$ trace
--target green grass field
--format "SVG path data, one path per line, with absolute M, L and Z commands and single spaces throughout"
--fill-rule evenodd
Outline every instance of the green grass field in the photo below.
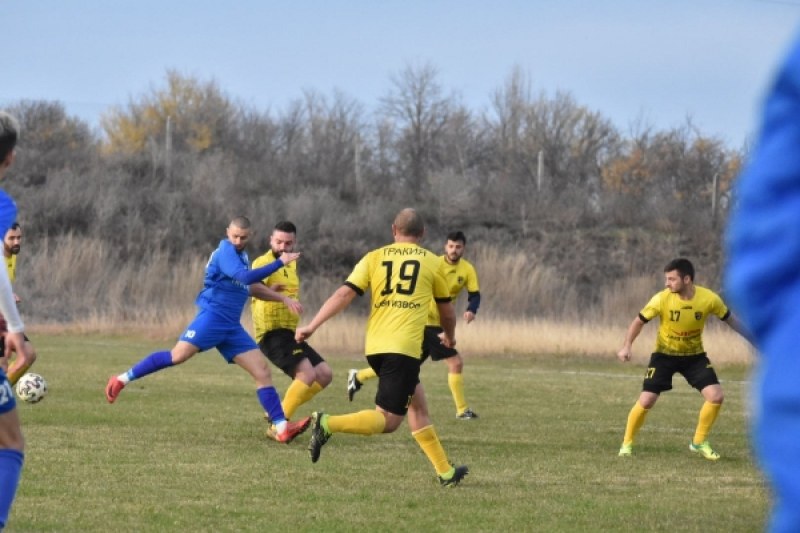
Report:
M 639 436 L 635 457 L 624 459 L 616 457 L 627 414 L 639 392 L 642 367 L 588 358 L 502 357 L 466 360 L 467 395 L 480 420 L 456 421 L 443 363 L 426 363 L 422 374 L 434 423 L 452 462 L 469 464 L 471 473 L 457 489 L 441 489 L 429 464 L 403 425 L 395 434 L 370 437 L 335 435 L 325 446 L 318 464 L 311 463 L 306 449 L 308 434 L 285 446 L 264 439 L 265 425 L 249 378 L 239 367 L 227 366 L 215 351 L 200 355 L 183 366 L 152 375 L 127 387 L 116 404 L 107 405 L 102 391 L 109 375 L 123 371 L 150 351 L 170 345 L 122 338 L 75 336 L 34 337 L 40 358 L 34 370 L 46 377 L 51 391 L 43 403 L 19 406 L 27 441 L 26 464 L 7 532 L 168 531 L 602 531 L 761 531 L 768 508 L 768 491 L 752 460 L 747 431 L 747 369 L 738 365 L 718 368 L 727 398 L 710 440 L 723 457 L 714 464 L 687 451 L 702 398 L 676 376 L 675 389 L 662 397 Z M 336 375 L 334 383 L 303 409 L 339 413 L 371 407 L 375 383 L 367 383 L 351 405 L 345 398 L 346 369 L 364 364 L 362 357 L 328 356 Z M 282 394 L 290 381 L 273 370 L 277 387 Z

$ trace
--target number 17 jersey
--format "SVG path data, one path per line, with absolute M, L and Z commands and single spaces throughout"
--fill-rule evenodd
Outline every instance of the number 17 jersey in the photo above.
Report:
M 347 285 L 354 289 L 360 296 L 369 289 L 371 293 L 370 309 L 365 342 L 365 354 L 397 353 L 420 359 L 424 331 L 431 299 L 442 302 L 451 301 L 447 283 L 440 270 L 440 261 L 436 254 L 413 243 L 395 243 L 369 252 L 360 260 L 346 281 Z

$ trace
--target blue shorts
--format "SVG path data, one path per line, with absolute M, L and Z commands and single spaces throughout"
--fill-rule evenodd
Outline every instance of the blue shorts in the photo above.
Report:
M 16 400 L 11 386 L 4 371 L 0 368 L 0 414 L 3 414 L 12 410 L 16 407 Z
M 228 363 L 233 363 L 234 357 L 246 352 L 259 349 L 256 343 L 239 322 L 233 323 L 210 311 L 201 310 L 180 337 L 180 340 L 193 344 L 202 352 L 215 347 Z

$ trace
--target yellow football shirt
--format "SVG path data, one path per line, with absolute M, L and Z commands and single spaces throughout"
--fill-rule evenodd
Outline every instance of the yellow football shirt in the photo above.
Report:
M 264 301 L 257 298 L 251 298 L 251 308 L 255 337 L 259 341 L 269 331 L 282 328 L 295 330 L 299 321 L 299 316 L 294 314 L 281 302 Z M 300 282 L 296 267 L 296 262 L 291 262 L 278 270 L 262 281 L 266 285 L 270 286 L 280 284 L 284 286 L 282 294 L 299 301 Z M 271 250 L 253 261 L 252 268 L 255 269 L 271 263 L 277 259 Z
M 396 353 L 420 358 L 425 325 L 431 300 L 450 301 L 447 284 L 440 271 L 440 265 L 436 254 L 414 243 L 395 243 L 369 252 L 356 265 L 346 282 L 361 295 L 369 289 L 371 293 L 370 310 L 365 341 L 365 355 Z
M 5 257 L 6 264 L 9 277 L 12 283 L 16 281 L 16 271 L 17 255 L 12 253 L 9 257 Z
M 656 317 L 661 318 L 656 340 L 655 352 L 679 356 L 697 355 L 705 352 L 702 341 L 702 334 L 707 319 L 712 313 L 724 321 L 729 315 L 729 311 L 721 298 L 715 292 L 700 286 L 695 286 L 695 293 L 693 298 L 689 300 L 683 300 L 676 294 L 666 289 L 654 295 L 640 313 L 642 319 L 649 321 Z
M 468 292 L 476 292 L 480 291 L 477 273 L 474 267 L 470 262 L 463 258 L 453 265 L 447 262 L 445 256 L 443 255 L 439 257 L 441 271 L 447 283 L 451 301 L 455 302 L 462 289 L 466 288 Z M 440 325 L 439 311 L 435 301 L 432 300 L 429 307 L 427 325 L 438 326 Z

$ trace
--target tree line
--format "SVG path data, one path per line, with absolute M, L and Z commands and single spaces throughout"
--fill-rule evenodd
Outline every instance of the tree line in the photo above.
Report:
M 457 228 L 466 232 L 470 246 L 524 254 L 532 265 L 555 269 L 584 300 L 596 300 L 598 285 L 659 270 L 669 259 L 682 254 L 695 260 L 707 284 L 717 286 L 722 263 L 721 238 L 731 184 L 746 158 L 745 147 L 733 149 L 716 137 L 703 135 L 688 118 L 682 126 L 663 131 L 639 122 L 623 133 L 603 114 L 583 107 L 567 91 L 549 95 L 535 91 L 528 75 L 514 68 L 490 97 L 486 110 L 471 110 L 442 86 L 434 65 L 408 65 L 391 78 L 387 92 L 372 108 L 338 91 L 329 96 L 308 90 L 282 110 L 258 110 L 227 95 L 218 82 L 168 71 L 162 84 L 103 114 L 99 132 L 67 112 L 61 102 L 24 100 L 5 108 L 21 121 L 21 139 L 12 178 L 4 185 L 19 201 L 27 241 L 73 239 L 103 242 L 115 251 L 109 262 L 127 263 L 151 254 L 182 260 L 205 255 L 214 248 L 231 216 L 245 213 L 263 230 L 252 251 L 261 251 L 273 223 L 288 218 L 297 224 L 304 255 L 304 270 L 308 275 L 342 276 L 365 251 L 388 241 L 391 217 L 401 207 L 414 206 L 424 214 L 429 228 L 426 245 L 438 251 L 443 235 Z

